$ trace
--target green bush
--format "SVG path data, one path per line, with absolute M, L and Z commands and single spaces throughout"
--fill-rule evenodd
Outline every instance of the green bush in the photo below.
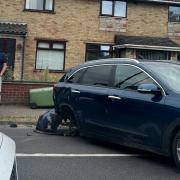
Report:
M 8 80 L 14 80 L 13 71 L 12 70 L 8 68 L 5 73 L 3 77 L 3 80 L 7 81 Z

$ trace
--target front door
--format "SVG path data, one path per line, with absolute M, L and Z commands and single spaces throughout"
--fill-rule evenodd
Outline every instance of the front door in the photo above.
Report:
M 8 59 L 8 68 L 12 70 L 12 72 L 14 68 L 15 52 L 16 41 L 17 40 L 13 39 L 0 38 L 0 52 L 1 52 L 5 53 Z
M 109 109 L 108 107 L 109 117 L 107 122 L 109 127 L 113 131 L 115 135 L 120 136 L 120 138 L 124 138 L 124 142 L 131 142 L 153 146 L 159 146 L 161 141 L 162 129 L 163 115 L 167 113 L 163 106 L 165 98 L 163 94 L 158 96 L 150 93 L 141 93 L 137 90 L 139 85 L 145 83 L 153 83 L 157 85 L 148 75 L 138 68 L 130 65 L 118 65 L 115 71 L 114 89 L 113 87 L 109 93 Z

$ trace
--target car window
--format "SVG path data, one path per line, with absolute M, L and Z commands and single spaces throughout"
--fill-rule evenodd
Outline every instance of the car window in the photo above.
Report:
M 146 63 L 146 67 L 159 78 L 162 82 L 168 86 L 168 88 L 176 92 L 176 93 L 180 93 L 180 65 L 178 62 L 177 64 L 173 63 L 153 62 L 149 62 L 151 63 Z
M 148 75 L 139 69 L 135 67 L 128 65 L 118 65 L 116 68 L 115 73 L 115 77 L 114 86 L 117 88 L 124 90 L 132 90 L 136 91 L 137 90 L 139 85 L 145 83 L 151 83 L 156 84 Z
M 83 69 L 82 69 L 73 74 L 67 81 L 69 83 L 78 83 L 83 74 L 86 70 L 86 68 L 85 68 Z
M 81 80 L 81 84 L 91 85 L 102 86 L 108 86 L 110 81 L 112 69 L 114 67 L 111 65 L 99 65 L 101 66 L 97 66 L 89 67 L 85 73 Z

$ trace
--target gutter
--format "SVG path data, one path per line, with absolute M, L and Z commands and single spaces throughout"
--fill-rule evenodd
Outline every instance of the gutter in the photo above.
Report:
M 153 2 L 162 3 L 171 4 L 175 4 L 180 5 L 180 2 L 171 1 L 163 0 L 145 0 L 147 1 L 142 0 L 138 0 L 136 1 L 147 2 Z
M 128 44 L 125 44 L 121 45 L 115 45 L 114 44 L 113 49 L 120 49 L 127 48 L 142 49 L 157 50 L 161 50 L 165 51 L 170 50 L 168 51 L 173 51 L 178 52 L 176 51 L 180 52 L 180 47 L 173 47 L 161 46 L 157 46 L 143 45 Z
M 25 79 L 24 78 L 24 64 L 25 50 L 25 36 L 23 36 L 23 47 L 22 58 L 21 71 L 21 80 Z

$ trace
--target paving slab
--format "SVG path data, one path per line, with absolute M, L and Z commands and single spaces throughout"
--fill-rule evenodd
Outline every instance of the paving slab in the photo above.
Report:
M 1 126 L 3 124 L 13 123 L 11 122 L 26 124 L 35 124 L 37 121 L 40 115 L 48 111 L 48 108 L 42 108 L 32 109 L 28 106 L 24 105 L 0 105 L 0 122 Z

